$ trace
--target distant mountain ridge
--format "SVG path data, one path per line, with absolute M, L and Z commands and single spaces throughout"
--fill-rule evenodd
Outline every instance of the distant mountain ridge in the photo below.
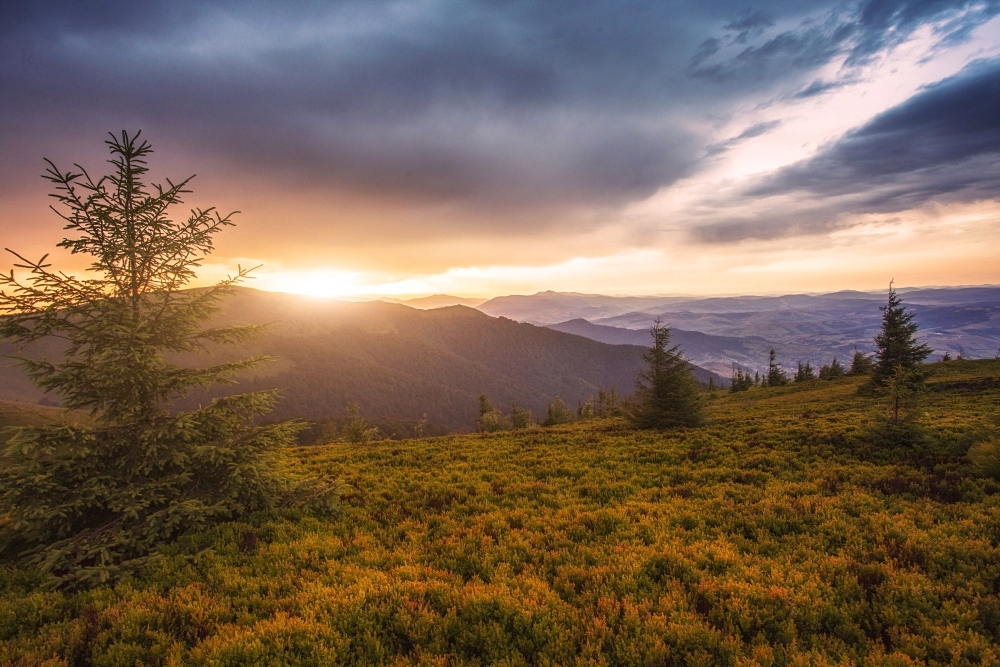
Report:
M 485 299 L 459 297 L 443 294 L 436 294 L 431 296 L 408 299 L 402 299 L 386 298 L 381 300 L 390 303 L 396 303 L 424 310 L 460 305 L 471 307 L 477 307 L 483 303 Z
M 484 391 L 494 403 L 507 410 L 513 402 L 543 417 L 547 403 L 558 395 L 572 407 L 604 388 L 630 394 L 646 348 L 632 345 L 610 345 L 579 336 L 487 315 L 464 305 L 428 310 L 380 302 L 339 302 L 240 288 L 225 303 L 214 325 L 274 322 L 261 340 L 244 346 L 214 350 L 214 359 L 195 354 L 181 359 L 186 364 L 205 364 L 257 354 L 274 355 L 278 360 L 243 378 L 238 386 L 197 393 L 177 405 L 189 408 L 224 393 L 280 387 L 284 394 L 272 417 L 322 419 L 342 415 L 349 401 L 359 402 L 363 414 L 375 418 L 418 419 L 426 415 L 428 421 L 457 429 L 472 429 L 478 413 L 477 395 Z M 42 396 L 18 371 L 0 363 L 0 399 L 36 401 Z M 57 346 L 29 348 L 29 354 L 52 357 L 58 354 Z M 11 344 L 0 343 L 0 354 L 13 352 Z M 706 370 L 696 371 L 703 382 L 711 376 Z
M 628 334 L 584 326 L 574 320 L 585 320 L 588 324 L 624 330 L 646 330 L 657 317 L 676 330 L 734 340 L 703 339 L 700 349 L 690 340 L 685 347 L 694 363 L 722 374 L 735 363 L 755 371 L 766 366 L 768 346 L 776 347 L 779 360 L 788 368 L 800 361 L 809 361 L 816 365 L 829 362 L 835 356 L 844 362 L 856 348 L 869 353 L 882 318 L 879 309 L 886 297 L 885 292 L 842 291 L 820 295 L 798 294 L 774 296 L 702 297 L 616 297 L 545 292 L 536 295 L 498 298 L 479 306 L 487 312 L 572 332 L 606 342 L 633 340 Z M 981 286 L 957 288 L 912 288 L 899 290 L 905 304 L 914 311 L 922 340 L 932 345 L 936 356 L 948 352 L 955 357 L 961 350 L 970 358 L 992 358 L 1000 347 L 1000 286 Z
M 671 328 L 671 345 L 679 345 L 685 358 L 695 365 L 728 378 L 733 362 L 745 369 L 758 367 L 761 359 L 766 359 L 771 344 L 761 337 L 744 337 L 716 336 L 694 331 Z M 650 338 L 649 329 L 628 329 L 594 324 L 582 318 L 547 326 L 552 329 L 582 336 L 601 342 L 618 345 L 623 344 L 648 345 Z
M 594 321 L 599 318 L 610 317 L 630 312 L 664 309 L 674 304 L 683 302 L 688 297 L 652 296 L 631 297 L 627 296 L 610 296 L 547 291 L 531 295 L 516 295 L 496 297 L 476 307 L 477 309 L 494 317 L 502 316 L 519 321 L 542 325 L 548 325 L 579 318 Z

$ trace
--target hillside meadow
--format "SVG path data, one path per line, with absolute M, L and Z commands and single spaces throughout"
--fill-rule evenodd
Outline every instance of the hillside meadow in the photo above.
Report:
M 932 377 L 918 408 L 921 441 L 911 446 L 889 446 L 871 436 L 880 409 L 876 399 L 858 396 L 856 378 L 711 396 L 706 427 L 668 433 L 635 431 L 622 420 L 596 420 L 548 429 L 354 445 L 339 443 L 293 450 L 291 466 L 341 477 L 352 486 L 338 509 L 324 515 L 284 509 L 223 525 L 174 545 L 152 569 L 115 586 L 75 593 L 46 590 L 38 577 L 7 565 L 0 572 L 0 664 L 21 665 L 893 665 L 1000 665 L 1000 483 L 977 473 L 966 454 L 971 445 L 997 438 L 1000 403 L 1000 361 L 958 361 L 931 365 Z

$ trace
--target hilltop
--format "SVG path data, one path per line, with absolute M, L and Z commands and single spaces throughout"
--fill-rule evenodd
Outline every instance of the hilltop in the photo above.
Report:
M 1000 360 L 931 364 L 929 387 L 919 408 L 923 440 L 907 448 L 882 445 L 869 434 L 879 403 L 857 395 L 858 377 L 716 395 L 708 401 L 708 426 L 673 433 L 637 432 L 619 420 L 596 420 L 555 428 L 352 446 L 344 443 L 294 450 L 296 467 L 339 476 L 353 486 L 340 511 L 330 516 L 277 509 L 191 537 L 138 579 L 78 594 L 40 591 L 32 574 L 6 568 L 0 580 L 0 664 L 271 664 L 552 665 L 559 664 L 780 665 L 985 665 L 1000 662 L 1000 482 L 979 475 L 965 454 L 973 443 L 996 437 L 1000 403 Z

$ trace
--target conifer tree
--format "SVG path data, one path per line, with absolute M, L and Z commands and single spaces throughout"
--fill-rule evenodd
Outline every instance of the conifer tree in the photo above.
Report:
M 570 422 L 573 418 L 572 413 L 563 400 L 557 395 L 552 403 L 548 404 L 546 418 L 542 425 L 546 426 L 552 426 Z
M 599 389 L 598 392 L 597 404 L 595 408 L 595 416 L 604 417 L 620 416 L 623 411 L 620 402 L 620 398 L 615 388 L 609 390 Z
M 863 353 L 855 346 L 855 351 L 853 356 L 849 373 L 854 376 L 870 375 L 874 367 L 874 363 L 871 357 Z
M 830 380 L 844 376 L 844 370 L 835 356 L 830 364 L 822 366 L 819 373 L 819 379 L 824 380 Z
M 788 382 L 788 378 L 781 366 L 776 359 L 776 352 L 773 347 L 769 352 L 769 356 L 768 373 L 766 379 L 766 383 L 768 387 L 779 386 L 785 386 Z
M 755 378 L 750 376 L 749 371 L 743 372 L 741 368 L 734 364 L 730 387 L 730 392 L 735 393 L 748 390 L 753 386 L 755 386 Z
M 360 444 L 382 439 L 382 435 L 378 427 L 369 427 L 367 420 L 360 413 L 360 406 L 355 402 L 350 402 L 346 408 L 346 415 L 347 419 L 341 433 L 344 440 L 351 443 Z
M 249 273 L 245 268 L 208 290 L 183 290 L 213 246 L 213 236 L 233 222 L 213 209 L 194 209 L 186 220 L 174 221 L 167 211 L 181 200 L 190 179 L 148 187 L 143 181 L 152 149 L 148 143 L 124 132 L 108 141 L 112 174 L 95 180 L 83 168 L 62 172 L 51 161 L 46 173 L 69 235 L 57 246 L 92 258 L 89 277 L 80 278 L 53 270 L 45 257 L 33 262 L 17 254 L 15 268 L 27 271 L 27 277 L 0 274 L 0 336 L 25 345 L 52 336 L 66 343 L 62 360 L 15 357 L 38 386 L 61 397 L 63 407 L 90 411 L 93 425 L 58 424 L 22 430 L 9 441 L 0 468 L 0 513 L 8 519 L 24 562 L 38 566 L 65 586 L 86 586 L 106 581 L 143 563 L 160 546 L 184 532 L 270 506 L 288 485 L 277 451 L 294 440 L 299 424 L 253 425 L 278 399 L 273 390 L 230 396 L 193 411 L 171 414 L 169 404 L 194 388 L 233 381 L 233 376 L 264 361 L 260 357 L 202 368 L 183 368 L 169 361 L 164 354 L 202 351 L 207 344 L 235 343 L 251 339 L 262 330 L 256 326 L 204 328 L 220 299 Z
M 650 331 L 654 346 L 643 356 L 648 366 L 639 372 L 636 382 L 635 407 L 633 413 L 633 422 L 640 428 L 655 428 L 660 429 L 685 426 L 696 426 L 703 423 L 702 406 L 697 383 L 693 376 L 691 366 L 683 357 L 678 346 L 669 347 L 670 330 L 657 319 Z
M 891 376 L 895 378 L 898 374 L 897 367 L 908 372 L 904 374 L 907 382 L 922 384 L 922 373 L 910 373 L 929 356 L 932 351 L 929 346 L 917 342 L 915 336 L 918 327 L 911 312 L 907 311 L 890 283 L 887 305 L 879 307 L 883 314 L 882 328 L 875 339 L 876 349 L 872 381 L 877 386 L 883 386 Z
M 532 415 L 531 410 L 520 407 L 516 405 L 512 405 L 510 411 L 509 420 L 513 429 L 525 429 L 531 427 L 532 423 Z
M 797 371 L 794 380 L 797 383 L 804 382 L 816 379 L 815 373 L 808 360 L 804 365 L 799 361 L 797 365 Z
M 507 430 L 511 430 L 512 426 L 511 420 L 504 416 L 499 409 L 494 406 L 485 393 L 481 393 L 479 397 L 479 410 L 480 414 L 477 422 L 480 432 L 488 433 Z

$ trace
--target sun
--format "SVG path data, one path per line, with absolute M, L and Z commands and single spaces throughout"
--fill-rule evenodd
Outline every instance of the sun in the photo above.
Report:
M 284 271 L 260 274 L 257 278 L 255 287 L 267 291 L 273 291 L 322 298 L 340 298 L 360 296 L 369 290 L 370 286 L 363 284 L 360 274 L 349 271 L 318 269 L 314 270 Z

